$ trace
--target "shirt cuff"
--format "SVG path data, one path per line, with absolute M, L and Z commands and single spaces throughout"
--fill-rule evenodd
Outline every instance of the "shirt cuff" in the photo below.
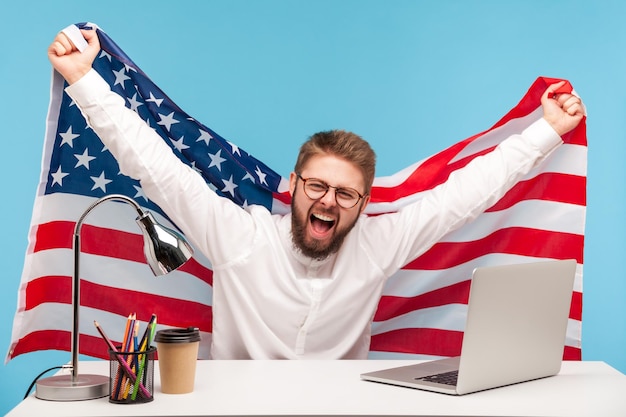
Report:
M 522 135 L 527 139 L 530 144 L 540 150 L 544 154 L 548 153 L 557 146 L 563 143 L 562 139 L 546 120 L 542 117 L 523 131 Z
M 92 69 L 77 81 L 65 89 L 66 93 L 75 101 L 77 105 L 81 108 L 94 102 L 96 97 L 100 97 L 102 93 L 107 93 L 110 91 L 110 87 L 102 77 L 93 69 Z

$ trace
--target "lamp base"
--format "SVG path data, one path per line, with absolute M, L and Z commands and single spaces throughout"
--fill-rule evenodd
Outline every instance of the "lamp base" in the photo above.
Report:
M 36 388 L 35 397 L 45 400 L 58 401 L 74 401 L 94 399 L 108 396 L 110 392 L 110 378 L 106 376 L 87 374 L 79 374 L 74 382 L 72 380 L 72 375 L 58 375 L 42 379 L 36 383 Z

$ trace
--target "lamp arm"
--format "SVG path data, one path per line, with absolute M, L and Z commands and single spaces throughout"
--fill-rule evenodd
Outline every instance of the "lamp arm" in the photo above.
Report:
M 80 232 L 84 221 L 88 214 L 96 207 L 105 201 L 114 200 L 122 201 L 128 203 L 134 207 L 141 217 L 146 214 L 137 203 L 132 199 L 122 194 L 112 194 L 100 198 L 90 205 L 83 213 L 75 225 L 73 237 L 73 247 L 74 263 L 72 288 L 73 324 L 71 336 L 71 355 L 72 381 L 76 383 L 78 375 L 79 335 L 79 317 L 80 295 L 80 286 L 79 259 L 81 250 L 80 247 Z

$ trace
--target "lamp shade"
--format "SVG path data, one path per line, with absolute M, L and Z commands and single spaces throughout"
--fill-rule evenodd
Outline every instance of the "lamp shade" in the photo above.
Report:
M 149 212 L 142 214 L 136 220 L 143 232 L 144 244 L 144 252 L 146 260 L 155 276 L 163 275 L 177 269 L 190 259 L 193 254 L 193 250 L 180 233 L 159 224 Z

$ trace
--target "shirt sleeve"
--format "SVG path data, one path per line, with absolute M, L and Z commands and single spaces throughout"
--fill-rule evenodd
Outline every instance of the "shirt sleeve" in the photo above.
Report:
M 453 172 L 446 182 L 425 193 L 419 200 L 404 207 L 395 213 L 364 218 L 365 225 L 361 229 L 360 241 L 363 247 L 388 275 L 393 273 L 429 249 L 446 234 L 473 220 L 494 204 L 525 175 L 544 160 L 562 141 L 560 137 L 542 117 L 526 129 L 521 134 L 513 135 L 502 142 L 491 152 L 475 158 L 464 167 Z
M 215 264 L 240 255 L 253 240 L 253 230 L 251 217 L 247 212 L 229 200 L 219 196 L 209 188 L 203 178 L 190 167 L 180 161 L 166 142 L 133 111 L 126 107 L 123 97 L 111 91 L 109 86 L 94 69 L 65 90 L 79 107 L 88 124 L 100 138 L 118 162 L 122 173 L 140 181 L 145 195 L 162 209 L 193 243 Z

